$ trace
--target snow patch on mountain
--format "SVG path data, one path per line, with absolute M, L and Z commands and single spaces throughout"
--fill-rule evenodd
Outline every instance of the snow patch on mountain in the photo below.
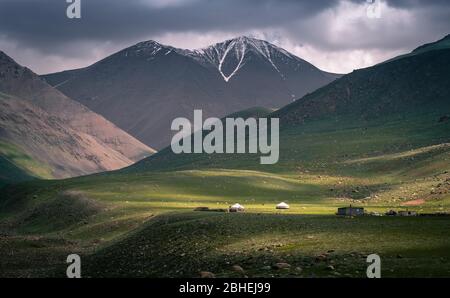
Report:
M 284 79 L 284 75 L 274 61 L 274 57 L 277 56 L 283 60 L 300 60 L 286 51 L 271 44 L 265 41 L 243 36 L 240 37 L 216 44 L 207 48 L 193 51 L 190 55 L 198 60 L 211 63 L 215 66 L 225 81 L 228 82 L 245 64 L 245 59 L 250 53 L 254 53 L 262 59 L 268 62 L 280 76 Z M 229 60 L 239 61 L 232 72 L 228 75 L 223 72 L 223 65 Z
M 236 42 L 232 42 L 232 45 L 228 46 L 225 51 L 220 60 L 218 67 L 219 72 L 227 83 L 237 72 L 241 67 L 243 65 L 243 61 L 245 56 L 246 48 L 246 44 L 244 43 L 237 45 L 233 44 Z M 229 53 L 229 52 L 233 50 L 235 51 L 235 55 L 238 59 L 239 61 L 236 67 L 229 76 L 225 75 L 222 69 L 223 64 Z

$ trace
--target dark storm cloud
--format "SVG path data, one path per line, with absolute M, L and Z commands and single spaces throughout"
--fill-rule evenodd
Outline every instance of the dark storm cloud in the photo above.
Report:
M 65 67 L 83 66 L 122 47 L 147 39 L 156 39 L 171 35 L 165 40 L 187 46 L 195 43 L 180 39 L 193 36 L 198 40 L 208 35 L 210 41 L 226 36 L 246 34 L 250 32 L 260 33 L 270 41 L 280 40 L 282 45 L 303 54 L 302 48 L 309 50 L 313 58 L 333 60 L 322 56 L 339 52 L 345 56 L 353 57 L 355 49 L 370 52 L 376 61 L 426 42 L 430 42 L 450 32 L 450 5 L 448 0 L 384 0 L 391 10 L 383 13 L 383 19 L 379 21 L 367 20 L 363 6 L 367 4 L 366 0 L 181 0 L 82 0 L 82 20 L 71 20 L 66 17 L 67 0 L 0 0 L 0 50 L 6 47 L 14 57 L 40 71 L 48 71 Z M 363 57 L 362 52 L 360 62 L 356 61 L 344 70 L 373 63 Z M 360 15 L 354 16 L 355 10 Z
M 29 45 L 45 49 L 67 41 L 80 40 L 131 40 L 141 37 L 168 32 L 190 30 L 198 31 L 215 30 L 239 30 L 251 28 L 269 27 L 275 25 L 281 25 L 295 19 L 302 18 L 312 15 L 331 5 L 336 1 L 260 0 L 212 0 L 208 1 L 188 0 L 170 1 L 166 2 L 161 0 L 157 1 L 145 0 L 82 0 L 82 20 L 70 20 L 66 18 L 65 12 L 67 5 L 64 0 L 0 0 L 0 32 L 13 39 Z
M 389 5 L 395 7 L 409 8 L 414 7 L 435 6 L 444 6 L 448 5 L 448 0 L 388 0 Z

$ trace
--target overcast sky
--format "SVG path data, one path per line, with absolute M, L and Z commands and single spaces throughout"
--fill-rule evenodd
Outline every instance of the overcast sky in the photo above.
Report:
M 385 0 L 380 2 L 380 18 L 370 18 L 367 13 L 369 0 L 314 0 L 109 0 L 81 0 L 82 10 L 82 19 L 67 19 L 66 14 L 67 0 L 0 0 L 0 48 L 22 64 L 41 74 L 86 66 L 119 50 L 144 40 L 154 40 L 177 47 L 195 49 L 241 35 L 247 35 L 267 40 L 328 71 L 343 73 L 375 64 L 396 55 L 409 51 L 422 44 L 439 39 L 450 33 L 450 0 Z

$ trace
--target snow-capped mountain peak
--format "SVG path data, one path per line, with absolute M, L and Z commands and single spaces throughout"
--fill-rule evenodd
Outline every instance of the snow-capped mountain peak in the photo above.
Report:
M 247 62 L 247 57 L 254 55 L 269 63 L 273 68 L 276 71 L 283 77 L 275 61 L 280 59 L 301 60 L 286 51 L 266 41 L 248 37 L 246 36 L 241 36 L 236 38 L 225 41 L 206 48 L 194 51 L 193 56 L 199 59 L 207 61 L 215 66 L 225 81 L 227 82 L 244 67 Z
M 318 71 L 315 67 L 298 57 L 289 53 L 285 50 L 266 41 L 245 36 L 240 36 L 210 46 L 202 49 L 192 50 L 177 48 L 165 45 L 152 40 L 141 42 L 121 51 L 116 55 L 111 56 L 113 60 L 118 57 L 127 59 L 132 58 L 138 58 L 150 62 L 155 61 L 166 56 L 177 55 L 192 59 L 203 66 L 217 71 L 221 78 L 227 83 L 239 73 L 239 74 L 252 68 L 270 72 L 279 78 L 285 80 L 302 69 L 306 71 L 314 69 Z M 102 62 L 109 60 L 111 58 L 106 58 Z

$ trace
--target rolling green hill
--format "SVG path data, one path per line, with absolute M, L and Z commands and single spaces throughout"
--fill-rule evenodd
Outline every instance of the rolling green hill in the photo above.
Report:
M 322 119 L 332 119 L 336 122 L 345 121 L 363 127 L 370 124 L 373 120 L 382 119 L 404 120 L 420 118 L 427 114 L 435 114 L 438 122 L 441 116 L 446 116 L 450 111 L 450 78 L 449 74 L 450 58 L 450 49 L 442 50 L 428 51 L 421 54 L 403 58 L 369 68 L 358 70 L 275 112 L 273 116 L 280 118 L 285 125 L 302 124 L 306 122 Z
M 449 49 L 450 47 L 450 35 L 448 35 L 443 38 L 435 42 L 430 42 L 432 43 L 425 44 L 415 49 L 410 53 L 402 55 L 399 56 L 389 60 L 386 62 L 391 62 L 391 61 L 399 59 L 416 55 L 424 53 L 430 51 L 436 50 Z

